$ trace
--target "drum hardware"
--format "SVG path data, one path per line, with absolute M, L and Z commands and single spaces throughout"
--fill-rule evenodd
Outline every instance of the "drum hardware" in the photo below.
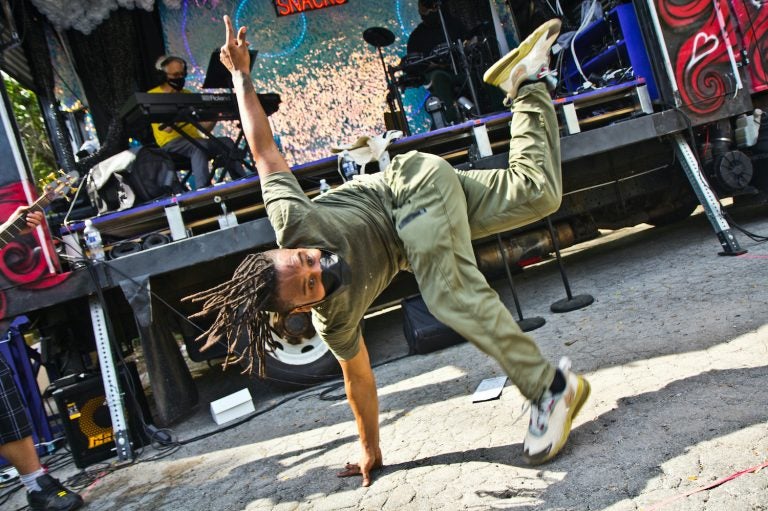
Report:
M 481 113 L 476 89 L 471 74 L 471 69 L 463 44 L 457 44 L 458 50 L 461 60 L 463 69 L 466 74 L 467 81 L 474 106 L 476 115 L 480 115 Z M 459 110 L 463 112 L 465 110 L 461 109 Z
M 402 130 L 406 137 L 411 135 L 410 131 L 405 113 L 399 88 L 394 77 L 395 69 L 387 66 L 383 56 L 382 48 L 390 45 L 395 41 L 395 37 L 394 33 L 383 27 L 370 27 L 363 32 L 363 39 L 369 44 L 376 47 L 384 70 L 387 84 L 387 101 L 391 115 L 398 125 L 396 129 Z
M 438 97 L 430 95 L 423 106 L 431 118 L 435 129 L 445 128 L 448 125 L 445 116 L 445 105 Z
M 429 56 L 424 56 L 414 53 L 405 55 L 401 60 L 400 65 L 391 69 L 401 72 L 400 76 L 392 80 L 402 89 L 421 86 L 426 82 L 426 72 L 429 71 L 429 66 L 445 66 L 450 62 L 450 70 L 457 76 L 463 76 L 468 87 L 471 100 L 458 107 L 458 112 L 468 120 L 474 115 L 482 114 L 474 79 L 470 59 L 475 51 L 487 41 L 479 41 L 478 32 L 482 35 L 488 23 L 481 24 L 474 28 L 472 40 L 465 42 L 458 40 L 454 43 L 451 42 L 443 12 L 443 6 L 441 0 L 435 0 L 432 5 L 437 8 L 445 42 L 434 47 Z M 472 104 L 474 108 L 468 109 L 467 104 Z M 460 59 L 458 66 L 456 56 Z
M 434 3 L 435 7 L 437 7 L 442 29 L 445 39 L 446 43 L 446 47 L 449 49 L 448 54 L 450 58 L 451 68 L 454 74 L 459 75 L 458 70 L 453 54 L 450 50 L 451 46 L 452 45 L 443 13 L 442 2 L 441 0 L 436 0 Z

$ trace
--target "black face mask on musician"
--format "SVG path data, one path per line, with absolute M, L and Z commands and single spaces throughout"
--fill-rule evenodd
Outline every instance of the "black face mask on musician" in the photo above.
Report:
M 184 88 L 185 82 L 185 77 L 175 77 L 173 78 L 167 78 L 167 83 L 174 89 L 178 91 L 180 91 Z

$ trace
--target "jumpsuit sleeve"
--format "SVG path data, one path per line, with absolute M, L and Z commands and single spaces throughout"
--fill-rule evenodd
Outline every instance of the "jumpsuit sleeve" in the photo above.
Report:
M 290 172 L 281 172 L 268 175 L 262 182 L 262 195 L 268 218 L 276 233 L 277 243 L 281 247 L 301 245 L 302 222 L 316 207 L 301 188 L 295 176 Z

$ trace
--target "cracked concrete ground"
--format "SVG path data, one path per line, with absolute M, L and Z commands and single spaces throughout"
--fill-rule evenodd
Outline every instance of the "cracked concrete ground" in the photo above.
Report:
M 159 452 L 147 447 L 136 463 L 95 478 L 83 491 L 89 510 L 264 510 L 412 510 L 495 509 L 553 510 L 768 510 L 768 469 L 745 475 L 712 489 L 674 500 L 677 496 L 768 460 L 768 289 L 766 285 L 768 246 L 737 235 L 748 255 L 719 258 L 717 239 L 703 214 L 672 226 L 657 228 L 642 226 L 613 233 L 591 244 L 567 250 L 565 262 L 574 293 L 591 293 L 596 303 L 584 309 L 560 315 L 549 312 L 549 304 L 565 296 L 556 266 L 546 263 L 514 277 L 525 315 L 545 317 L 546 325 L 532 333 L 553 363 L 564 354 L 592 383 L 592 395 L 574 425 L 569 443 L 557 459 L 540 467 L 527 467 L 521 453 L 528 417 L 521 395 L 509 383 L 498 400 L 473 404 L 469 397 L 482 379 L 501 374 L 494 362 L 467 343 L 428 355 L 407 357 L 375 368 L 381 407 L 381 442 L 385 465 L 369 488 L 359 488 L 359 479 L 338 479 L 334 475 L 346 461 L 357 461 L 356 429 L 346 401 L 320 401 L 317 390 L 300 394 L 280 391 L 215 368 L 199 380 L 202 395 L 212 400 L 249 385 L 258 410 L 286 398 L 296 397 L 245 424 L 182 447 L 170 456 L 150 461 Z M 375 363 L 408 353 L 399 310 L 367 319 L 365 334 Z M 195 416 L 174 428 L 181 440 L 216 429 L 204 402 Z M 768 234 L 768 221 L 764 211 L 734 212 L 737 221 L 756 233 Z M 493 283 L 508 307 L 514 303 L 504 281 Z M 10 502 L 8 510 L 24 505 L 22 494 Z M 54 475 L 65 479 L 76 471 L 73 467 Z

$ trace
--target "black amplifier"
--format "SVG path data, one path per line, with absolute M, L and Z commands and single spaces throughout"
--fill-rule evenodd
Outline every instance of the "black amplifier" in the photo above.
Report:
M 101 376 L 97 374 L 78 375 L 73 384 L 72 379 L 58 380 L 51 385 L 56 389 L 52 392 L 75 463 L 78 468 L 84 468 L 90 465 L 116 456 L 111 418 Z M 129 362 L 124 366 L 120 366 L 118 370 L 126 420 L 129 431 L 129 437 L 134 448 L 150 444 L 140 420 L 142 416 L 145 424 L 150 424 L 152 420 L 135 363 Z M 135 399 L 131 397 L 131 389 L 135 395 Z

